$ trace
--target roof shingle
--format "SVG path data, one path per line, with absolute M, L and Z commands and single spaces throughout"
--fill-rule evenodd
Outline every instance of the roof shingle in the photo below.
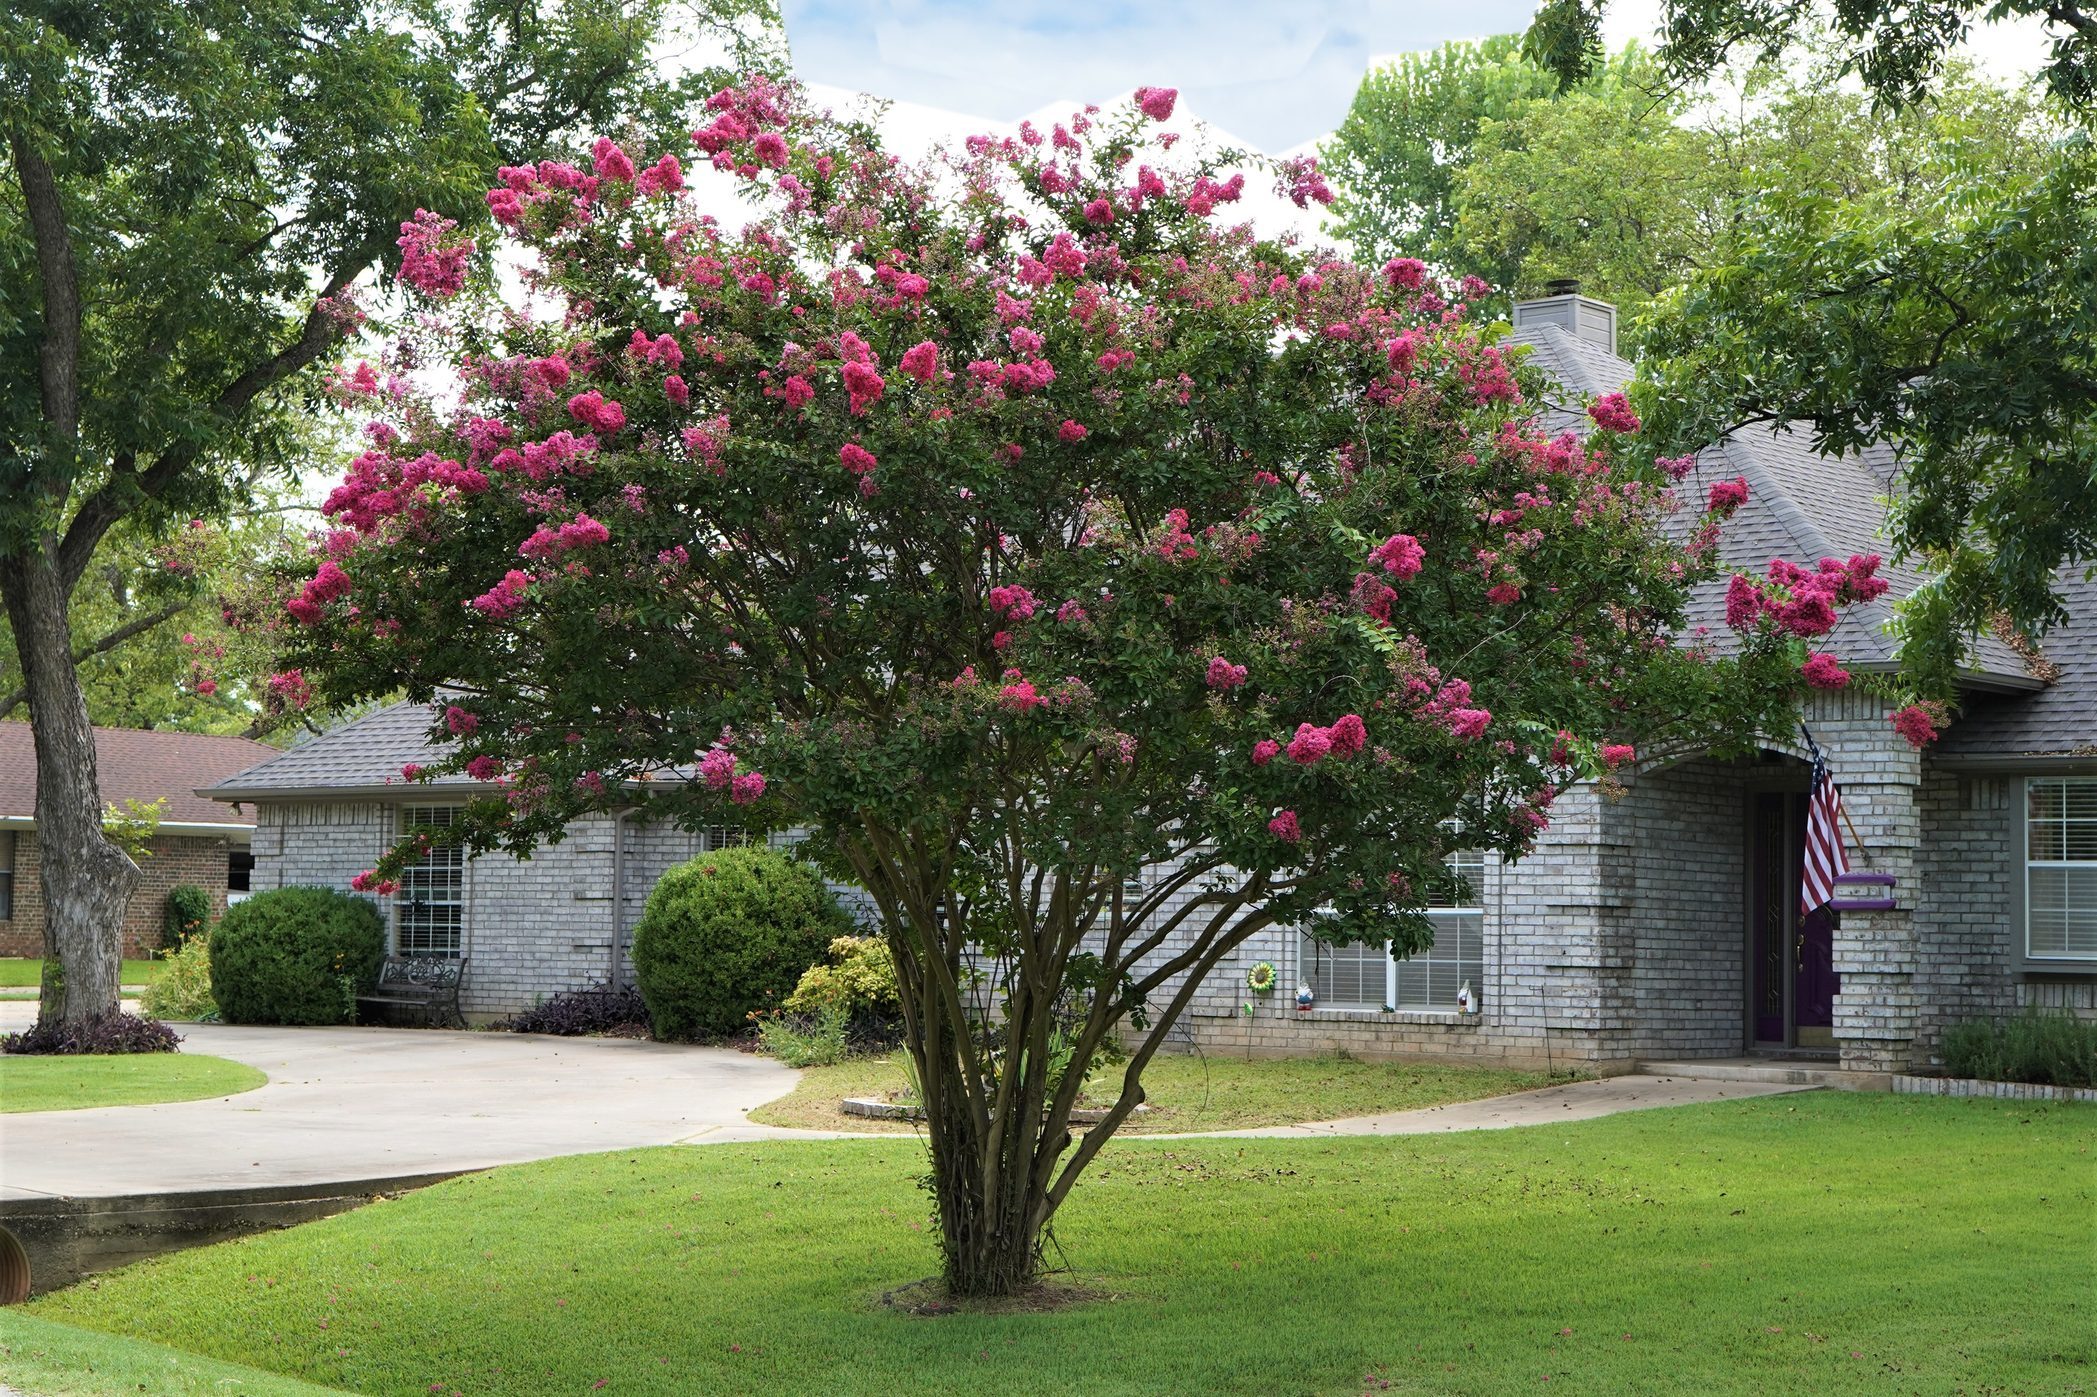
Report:
M 276 748 L 246 738 L 143 729 L 94 728 L 98 783 L 103 804 L 165 799 L 162 824 L 253 824 L 251 820 L 195 793 L 197 787 L 222 780 L 278 755 Z M 33 818 L 35 808 L 36 762 L 31 724 L 24 722 L 0 722 L 0 817 Z

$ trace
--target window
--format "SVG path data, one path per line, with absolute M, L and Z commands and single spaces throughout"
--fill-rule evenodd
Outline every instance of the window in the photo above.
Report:
M 227 886 L 229 891 L 246 893 L 251 890 L 252 878 L 255 862 L 254 854 L 249 849 L 231 849 L 228 858 L 228 877 Z
M 2033 778 L 2027 781 L 2027 955 L 2034 959 L 2097 961 L 2097 777 Z
M 1311 984 L 1319 1004 L 1329 1006 L 1455 1011 L 1459 989 L 1468 981 L 1475 997 L 1483 992 L 1483 852 L 1458 851 L 1447 858 L 1448 877 L 1430 892 L 1428 914 L 1434 928 L 1432 945 L 1408 957 L 1395 958 L 1383 947 L 1359 945 L 1331 946 L 1307 936 L 1300 938 L 1302 978 Z
M 14 882 L 16 847 L 16 834 L 12 831 L 0 831 L 0 920 L 12 920 L 14 916 Z
M 395 954 L 406 957 L 458 958 L 461 953 L 464 851 L 457 846 L 438 844 L 402 871 L 395 906 Z M 420 830 L 445 830 L 459 822 L 464 812 L 459 807 L 411 806 L 400 810 L 401 834 L 408 835 Z

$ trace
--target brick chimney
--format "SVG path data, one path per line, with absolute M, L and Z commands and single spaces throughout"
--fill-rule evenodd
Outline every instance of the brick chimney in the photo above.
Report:
M 1546 282 L 1544 297 L 1516 301 L 1513 307 L 1512 324 L 1516 333 L 1545 326 L 1554 326 L 1613 355 L 1617 352 L 1616 310 L 1612 305 L 1580 294 L 1578 280 L 1563 279 Z

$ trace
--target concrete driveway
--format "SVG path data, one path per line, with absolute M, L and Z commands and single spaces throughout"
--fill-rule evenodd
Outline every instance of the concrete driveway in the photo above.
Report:
M 80 1197 L 307 1183 L 431 1174 L 572 1154 L 681 1142 L 800 1136 L 747 1123 L 746 1112 L 791 1090 L 799 1074 L 768 1059 L 725 1050 L 612 1039 L 558 1038 L 488 1032 L 186 1025 L 184 1050 L 246 1062 L 270 1074 L 267 1086 L 231 1097 L 165 1104 L 0 1116 L 0 1198 Z

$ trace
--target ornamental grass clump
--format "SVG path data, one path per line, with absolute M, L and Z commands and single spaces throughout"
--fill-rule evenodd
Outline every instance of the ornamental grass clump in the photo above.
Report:
M 1260 238 L 1232 217 L 1255 160 L 1177 140 L 1170 91 L 1013 137 L 979 136 L 923 165 L 882 152 L 867 124 L 817 113 L 799 88 L 754 75 L 713 95 L 688 147 L 631 154 L 602 138 L 587 169 L 552 161 L 503 169 L 487 201 L 534 296 L 505 304 L 497 279 L 432 287 L 395 377 L 345 365 L 339 397 L 371 419 L 307 564 L 284 579 L 294 662 L 332 703 L 401 691 L 426 702 L 449 755 L 415 778 L 468 769 L 500 790 L 471 800 L 454 835 L 476 851 L 528 852 L 585 813 L 628 809 L 651 821 L 805 831 L 804 856 L 864 891 L 894 959 L 904 1043 L 920 1081 L 946 1287 L 957 1296 L 1011 1296 L 1035 1283 L 1045 1227 L 1143 1093 L 1142 1076 L 1212 969 L 1270 926 L 1413 952 L 1432 939 L 1422 900 L 1451 849 L 1524 855 L 1565 787 L 1653 752 L 1748 754 L 1793 723 L 1809 642 L 1879 584 L 1868 556 L 1740 577 L 1729 645 L 1678 645 L 1692 588 L 1726 586 L 1718 540 L 1736 502 L 1679 496 L 1682 461 L 1656 462 L 1627 400 L 1597 401 L 1587 438 L 1548 427 L 1545 384 L 1472 308 L 1491 288 Z M 635 956 L 659 1033 L 734 1028 L 722 1007 L 753 987 L 721 948 L 691 952 L 644 921 Z M 1103 1120 L 1078 1140 L 1070 1115 L 1108 1042 L 1131 1043 Z M 1298 205 L 1331 197 L 1310 159 L 1268 170 Z M 728 222 L 704 214 L 696 184 L 736 189 L 753 208 Z M 366 876 L 384 889 L 419 852 L 403 843 Z
M 216 1014 L 218 1009 L 211 990 L 211 944 L 208 936 L 193 935 L 165 960 L 165 969 L 161 976 L 146 986 L 140 998 L 140 1007 L 150 1016 L 163 1019 L 200 1020 Z

